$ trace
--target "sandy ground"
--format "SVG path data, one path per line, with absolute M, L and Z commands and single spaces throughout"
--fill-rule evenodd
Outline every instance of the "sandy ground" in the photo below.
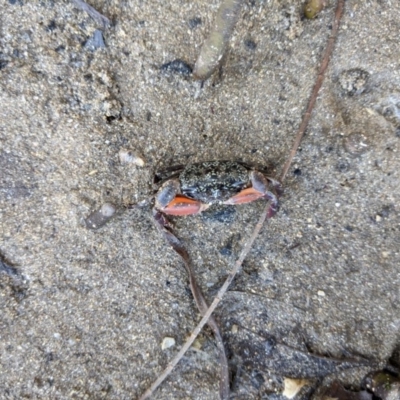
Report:
M 103 33 L 105 48 L 94 49 L 91 42 L 97 24 L 70 1 L 7 0 L 1 4 L 0 71 L 0 253 L 0 386 L 3 399 L 136 399 L 168 363 L 199 320 L 182 263 L 156 231 L 149 209 L 123 210 L 122 205 L 144 199 L 152 190 L 152 176 L 157 167 L 213 159 L 239 159 L 258 164 L 274 163 L 278 174 L 287 156 L 307 102 L 330 28 L 336 1 L 331 0 L 317 20 L 300 20 L 301 0 L 246 0 L 221 74 L 206 81 L 203 88 L 189 77 L 159 70 L 164 63 L 179 59 L 193 65 L 218 7 L 219 1 L 91 1 L 92 5 L 112 20 L 112 26 Z M 357 389 L 364 374 L 386 364 L 400 343 L 399 209 L 400 199 L 400 59 L 399 55 L 400 3 L 395 0 L 348 0 L 335 51 L 309 128 L 287 180 L 279 214 L 264 229 L 217 314 L 236 374 L 234 399 L 282 399 L 272 392 L 283 376 L 308 376 L 301 364 L 291 372 L 283 368 L 284 363 L 264 366 L 268 359 L 267 343 L 322 356 L 363 359 L 366 365 L 342 371 L 334 368 L 330 371 L 344 383 Z M 174 219 L 175 230 L 187 247 L 205 293 L 210 300 L 226 276 L 264 206 L 261 201 L 219 213 L 211 211 L 203 216 Z M 212 337 L 206 329 L 170 377 L 155 394 L 154 399 L 218 399 L 218 364 Z M 119 206 L 118 216 L 96 232 L 85 228 L 84 218 L 107 201 Z M 123 148 L 138 151 L 146 161 L 144 167 L 119 163 L 118 152 Z M 165 337 L 175 338 L 176 346 L 163 350 L 161 344 Z M 266 354 L 248 356 L 257 340 Z

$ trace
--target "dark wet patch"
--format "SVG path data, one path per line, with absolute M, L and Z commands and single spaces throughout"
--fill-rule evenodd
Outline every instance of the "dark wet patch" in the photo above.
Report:
M 34 190 L 38 187 L 33 174 L 33 169 L 26 160 L 21 161 L 20 157 L 12 153 L 4 153 L 6 152 L 0 154 L 0 198 L 4 198 L 8 200 L 25 198 L 31 196 Z
M 239 241 L 240 237 L 239 233 L 234 235 L 231 235 L 225 243 L 220 249 L 219 251 L 221 255 L 226 256 L 231 256 L 233 252 L 233 248 L 236 242 L 237 243 Z
M 315 355 L 279 342 L 275 337 L 265 335 L 261 336 L 240 327 L 239 326 L 237 334 L 230 336 L 230 348 L 241 358 L 243 365 L 251 369 L 266 370 L 272 371 L 283 376 L 298 378 L 314 378 L 323 377 L 329 374 L 362 365 L 362 362 L 358 363 L 351 361 L 337 359 Z
M 14 299 L 18 303 L 25 299 L 28 293 L 28 285 L 26 281 L 15 266 L 14 266 L 0 253 L 0 287 L 5 295 L 7 296 L 7 290 L 2 290 L 7 288 L 9 297 Z
M 202 219 L 205 220 L 224 223 L 230 223 L 234 220 L 236 212 L 235 206 L 215 206 L 205 211 L 201 214 Z

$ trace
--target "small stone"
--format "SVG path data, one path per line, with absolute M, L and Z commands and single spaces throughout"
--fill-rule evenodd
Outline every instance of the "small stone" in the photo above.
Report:
M 85 220 L 86 228 L 95 230 L 98 229 L 106 224 L 115 214 L 116 210 L 115 206 L 109 203 L 105 203 L 97 210 L 91 213 Z
M 304 7 L 304 14 L 306 18 L 311 19 L 315 18 L 322 10 L 325 6 L 325 0 L 309 0 Z
M 382 220 L 382 218 L 379 214 L 375 216 L 375 218 L 376 222 L 381 222 Z
M 88 39 L 85 44 L 84 47 L 88 50 L 92 52 L 98 49 L 106 47 L 103 38 L 102 30 L 96 29 L 93 34 L 93 36 Z
M 238 331 L 238 326 L 235 324 L 233 324 L 231 329 L 231 333 L 234 334 L 236 334 Z
M 302 173 L 301 169 L 297 168 L 295 170 L 294 168 L 293 174 L 296 176 L 300 176 Z
M 119 152 L 119 157 L 121 164 L 132 164 L 136 165 L 140 167 L 143 167 L 145 163 L 143 158 L 141 157 L 135 152 L 131 150 L 123 149 L 122 148 Z
M 162 342 L 161 346 L 162 350 L 165 350 L 171 347 L 175 346 L 175 339 L 171 337 L 165 337 Z
M 348 172 L 350 168 L 350 164 L 345 160 L 341 160 L 343 161 L 339 161 L 336 165 L 336 170 L 342 173 Z
M 202 343 L 200 339 L 199 341 L 198 337 L 193 343 L 191 347 L 198 350 L 201 350 L 202 346 Z
M 325 297 L 326 294 L 325 293 L 323 290 L 318 290 L 317 294 L 319 295 L 317 296 L 324 297 Z
M 369 150 L 369 143 L 367 138 L 364 134 L 356 132 L 355 132 L 344 138 L 344 147 L 346 151 L 352 155 L 357 156 L 362 154 Z
M 50 32 L 54 31 L 57 27 L 55 20 L 53 20 L 47 25 L 46 30 L 46 31 Z
M 182 60 L 178 59 L 177 59 L 170 62 L 163 64 L 160 68 L 161 71 L 165 72 L 169 72 L 186 76 L 188 76 L 192 74 L 192 67 L 188 64 Z
M 390 252 L 386 251 L 382 251 L 382 253 L 381 254 L 383 258 L 388 258 L 390 254 Z
M 304 386 L 308 383 L 308 381 L 303 379 L 298 379 L 286 378 L 285 376 L 284 381 L 284 389 L 282 393 L 283 396 L 289 399 L 291 399 L 295 398 L 302 388 Z
M 188 22 L 188 26 L 189 24 L 190 29 L 194 29 L 201 25 L 202 23 L 202 21 L 200 17 L 193 17 L 195 18 L 191 18 Z

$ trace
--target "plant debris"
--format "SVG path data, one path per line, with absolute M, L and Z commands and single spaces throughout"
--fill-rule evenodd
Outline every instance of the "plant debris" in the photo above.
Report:
M 239 15 L 243 1 L 241 0 L 223 0 L 216 15 L 213 27 L 206 40 L 205 40 L 195 65 L 193 73 L 195 78 L 202 80 L 207 79 L 216 69 L 220 64 L 222 60 Z
M 304 14 L 306 18 L 311 19 L 312 19 L 318 16 L 318 15 L 326 5 L 326 1 L 324 0 L 310 0 L 305 4 L 304 9 Z

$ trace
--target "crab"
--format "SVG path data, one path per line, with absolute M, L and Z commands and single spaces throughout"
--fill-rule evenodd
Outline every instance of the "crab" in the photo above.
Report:
M 184 216 L 198 214 L 204 211 L 214 204 L 235 205 L 249 203 L 259 199 L 265 199 L 271 202 L 267 216 L 272 217 L 278 211 L 278 199 L 282 192 L 281 184 L 276 180 L 269 177 L 245 163 L 238 161 L 209 161 L 198 163 L 192 163 L 185 167 L 181 166 L 171 167 L 167 170 L 171 175 L 163 180 L 162 184 L 155 196 L 155 212 L 173 216 Z

